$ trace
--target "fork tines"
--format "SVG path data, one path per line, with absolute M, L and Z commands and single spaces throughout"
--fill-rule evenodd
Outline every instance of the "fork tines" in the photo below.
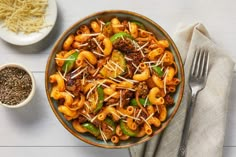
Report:
M 191 75 L 193 75 L 195 77 L 199 77 L 206 76 L 208 71 L 209 58 L 209 54 L 207 50 L 203 49 L 197 49 L 195 52 L 195 54 L 192 67 L 191 71 Z

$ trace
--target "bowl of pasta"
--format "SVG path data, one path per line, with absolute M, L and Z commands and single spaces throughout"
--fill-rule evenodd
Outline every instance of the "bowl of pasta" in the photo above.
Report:
M 133 12 L 121 10 L 111 10 L 99 12 L 86 17 L 78 21 L 64 32 L 56 42 L 48 59 L 45 75 L 45 85 L 47 97 L 53 112 L 64 127 L 77 138 L 87 143 L 97 146 L 107 148 L 125 148 L 150 140 L 153 136 L 158 134 L 165 129 L 179 108 L 183 94 L 184 86 L 184 72 L 181 58 L 177 48 L 173 41 L 163 28 L 153 21 L 142 15 Z

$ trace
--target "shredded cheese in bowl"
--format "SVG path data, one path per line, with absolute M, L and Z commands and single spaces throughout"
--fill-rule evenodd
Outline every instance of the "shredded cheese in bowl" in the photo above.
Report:
M 45 27 L 45 19 L 46 9 L 48 5 L 48 0 L 0 0 L 0 21 L 3 21 L 3 26 L 16 33 L 22 32 L 26 34 L 37 32 L 42 28 Z

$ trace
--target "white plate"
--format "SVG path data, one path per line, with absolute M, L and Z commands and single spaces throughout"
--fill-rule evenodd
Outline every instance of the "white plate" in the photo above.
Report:
M 41 40 L 49 34 L 49 33 L 52 29 L 56 21 L 57 15 L 57 8 L 56 1 L 54 0 L 48 0 L 48 8 L 47 6 L 45 21 L 49 26 L 42 29 L 38 32 L 31 33 L 29 34 L 25 34 L 22 32 L 21 32 L 17 34 L 14 32 L 10 31 L 5 27 L 0 26 L 0 37 L 4 40 L 12 44 L 17 45 L 22 45 L 20 46 L 29 45 L 35 43 Z M 1 23 L 0 23 L 1 26 L 3 24 Z

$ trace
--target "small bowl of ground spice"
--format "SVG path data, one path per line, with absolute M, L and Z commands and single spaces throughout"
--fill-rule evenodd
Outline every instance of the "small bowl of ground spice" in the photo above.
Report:
M 9 108 L 16 108 L 21 107 L 27 104 L 31 100 L 34 95 L 35 91 L 35 80 L 33 74 L 25 67 L 19 64 L 11 63 L 7 64 L 5 64 L 0 66 L 0 105 L 2 105 Z

